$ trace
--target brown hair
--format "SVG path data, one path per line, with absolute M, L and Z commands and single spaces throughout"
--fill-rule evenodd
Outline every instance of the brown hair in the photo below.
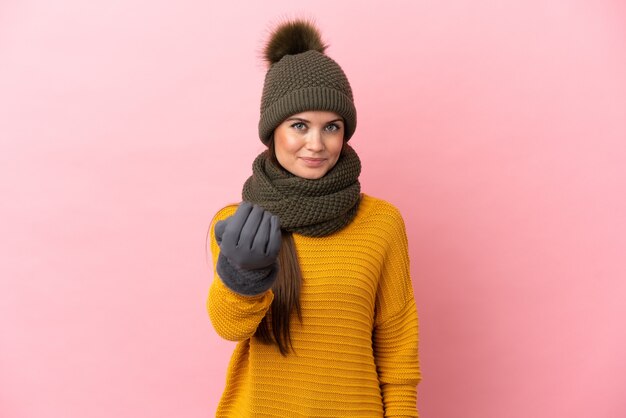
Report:
M 278 268 L 277 277 L 272 288 L 274 296 L 270 309 L 257 328 L 255 335 L 261 341 L 268 344 L 276 343 L 282 355 L 286 356 L 293 347 L 290 334 L 290 325 L 291 313 L 295 310 L 300 321 L 302 321 L 300 301 L 300 293 L 302 278 L 298 257 L 292 233 L 283 230 L 281 247 L 278 257 Z M 279 164 L 275 156 L 273 135 L 269 141 L 268 146 L 271 152 L 270 154 L 273 162 Z

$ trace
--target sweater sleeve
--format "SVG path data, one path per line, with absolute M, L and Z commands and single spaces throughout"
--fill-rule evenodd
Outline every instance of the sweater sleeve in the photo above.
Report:
M 385 417 L 418 417 L 417 404 L 417 386 L 422 377 L 418 357 L 418 319 L 411 281 L 408 251 L 408 242 L 404 222 L 398 210 L 391 205 L 379 211 L 382 221 L 385 225 L 385 231 L 387 246 L 377 294 L 373 342 L 374 351 L 385 412 Z
M 224 339 L 232 341 L 242 341 L 251 337 L 255 332 L 259 324 L 264 317 L 274 297 L 271 289 L 254 296 L 246 296 L 237 293 L 227 287 L 217 273 L 217 266 L 220 250 L 214 235 L 214 228 L 216 223 L 234 214 L 237 206 L 232 205 L 224 208 L 218 212 L 212 220 L 209 232 L 213 267 L 213 280 L 209 290 L 207 301 L 207 310 L 214 329 Z

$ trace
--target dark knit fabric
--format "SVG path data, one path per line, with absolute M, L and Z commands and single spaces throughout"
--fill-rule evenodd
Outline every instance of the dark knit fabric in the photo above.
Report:
M 302 53 L 291 55 L 286 55 L 279 61 L 271 66 L 266 74 L 262 96 L 258 129 L 260 138 L 263 143 L 267 144 L 275 128 L 288 117 L 297 113 L 314 110 L 332 111 L 342 116 L 345 122 L 345 129 L 344 140 L 349 140 L 356 128 L 356 111 L 353 101 L 353 94 L 347 78 L 340 66 L 333 59 L 322 53 L 314 50 L 310 50 Z
M 266 268 L 251 270 L 240 269 L 232 265 L 228 259 L 220 252 L 216 266 L 217 273 L 227 287 L 239 294 L 246 296 L 254 296 L 262 293 L 271 288 L 275 280 L 277 274 L 278 268 L 276 263 Z
M 253 175 L 245 182 L 242 194 L 243 200 L 258 204 L 266 210 L 278 216 L 283 230 L 313 237 L 326 236 L 341 229 L 351 221 L 356 214 L 360 200 L 360 184 L 358 179 L 361 169 L 360 159 L 356 153 L 348 144 L 344 144 L 341 155 L 334 167 L 323 177 L 318 179 L 306 179 L 293 175 L 270 158 L 270 150 L 266 150 L 257 157 L 253 163 Z

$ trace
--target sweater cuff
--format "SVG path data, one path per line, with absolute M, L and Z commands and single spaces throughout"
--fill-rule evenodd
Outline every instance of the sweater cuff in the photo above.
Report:
M 266 268 L 251 270 L 241 269 L 231 264 L 227 257 L 220 253 L 217 260 L 216 268 L 218 275 L 224 284 L 230 289 L 236 293 L 246 296 L 255 296 L 263 293 L 271 288 L 277 275 L 278 267 L 277 262 Z
M 382 384 L 381 389 L 385 410 L 385 417 L 418 417 L 417 404 L 417 389 L 415 385 L 407 384 Z

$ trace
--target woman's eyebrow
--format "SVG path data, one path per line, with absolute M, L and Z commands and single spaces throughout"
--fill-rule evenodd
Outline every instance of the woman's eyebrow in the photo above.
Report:
M 291 120 L 304 122 L 308 123 L 312 123 L 310 121 L 303 118 L 293 117 L 291 117 L 286 119 L 287 121 Z M 337 118 L 339 119 L 332 120 L 324 123 L 326 123 L 326 124 L 330 123 L 339 122 L 343 122 L 343 119 L 341 118 Z

